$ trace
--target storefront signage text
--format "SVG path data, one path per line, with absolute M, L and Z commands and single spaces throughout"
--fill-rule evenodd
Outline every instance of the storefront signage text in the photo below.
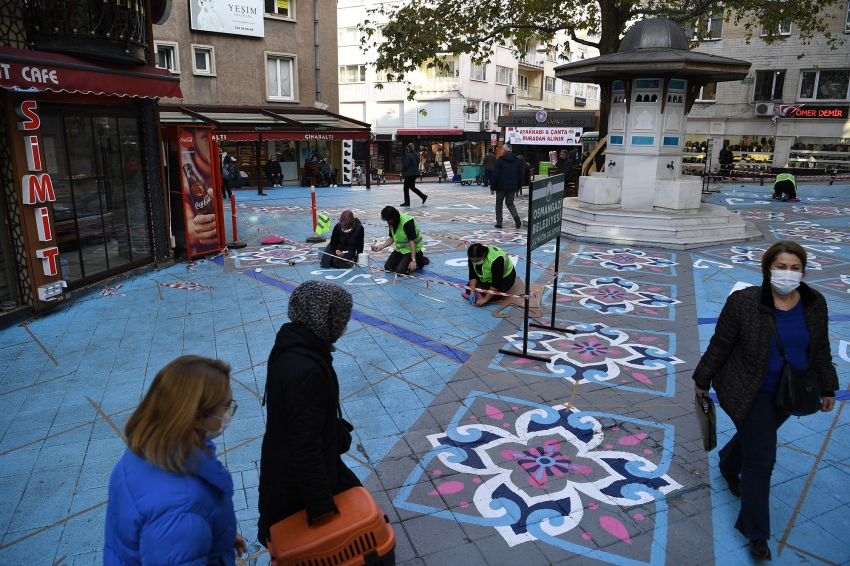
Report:
M 37 131 L 40 126 L 40 119 L 36 111 L 37 107 L 36 101 L 29 100 L 20 102 L 16 109 L 16 114 L 23 119 L 17 123 L 18 130 L 25 132 L 24 143 L 29 173 L 22 176 L 21 184 L 22 196 L 22 203 L 26 205 L 35 205 L 55 201 L 56 197 L 51 178 L 48 172 L 39 173 L 42 169 L 42 159 L 37 135 L 28 135 Z M 52 242 L 54 238 L 52 233 L 49 207 L 35 207 L 33 211 L 35 218 L 39 242 Z M 41 259 L 44 276 L 52 277 L 58 275 L 58 247 L 53 246 L 36 249 L 36 257 Z
M 579 145 L 583 130 L 582 128 L 557 128 L 507 127 L 505 131 L 505 136 L 508 143 L 523 145 Z
M 802 107 L 788 113 L 787 117 L 802 118 L 814 118 L 837 119 L 847 119 L 849 106 L 819 107 L 807 107 Z
M 193 30 L 259 37 L 264 37 L 264 22 L 263 18 L 265 10 L 263 0 L 241 0 L 237 2 L 230 0 L 190 0 L 190 26 Z
M 573 127 L 592 128 L 596 126 L 596 117 L 594 113 L 590 112 L 575 112 L 571 113 L 561 112 L 549 112 L 544 122 L 538 122 L 537 118 L 534 113 L 522 112 L 512 112 L 509 116 L 498 116 L 498 127 L 519 126 L 534 126 L 539 127 L 543 126 L 554 127 Z

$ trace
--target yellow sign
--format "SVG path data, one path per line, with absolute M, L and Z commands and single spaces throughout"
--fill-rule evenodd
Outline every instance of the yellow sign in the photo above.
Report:
M 288 6 L 289 0 L 277 0 L 277 5 L 278 9 L 288 10 Z

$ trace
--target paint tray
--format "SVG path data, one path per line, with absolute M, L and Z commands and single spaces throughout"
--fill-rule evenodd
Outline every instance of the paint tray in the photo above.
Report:
M 267 544 L 270 554 L 278 566 L 395 566 L 395 535 L 389 520 L 368 491 L 362 487 L 354 487 L 335 496 L 334 501 L 340 513 L 309 526 L 307 515 L 304 510 L 273 525 L 270 530 L 271 537 Z

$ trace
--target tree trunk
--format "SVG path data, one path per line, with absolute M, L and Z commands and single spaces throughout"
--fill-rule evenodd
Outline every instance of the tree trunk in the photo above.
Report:
M 599 42 L 599 48 L 600 56 L 616 53 L 620 46 L 621 40 L 620 36 L 629 18 L 629 10 L 617 0 L 599 0 L 601 30 Z M 599 131 L 600 141 L 608 132 L 609 105 L 611 93 L 611 83 L 600 84 L 600 95 L 601 101 L 600 108 Z

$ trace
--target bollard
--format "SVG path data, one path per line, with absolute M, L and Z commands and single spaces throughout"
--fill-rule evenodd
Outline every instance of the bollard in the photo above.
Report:
M 235 195 L 230 194 L 231 208 L 232 230 L 233 241 L 227 244 L 227 247 L 231 249 L 238 249 L 245 248 L 247 244 L 238 240 L 236 208 L 236 200 Z
M 317 210 L 316 201 L 315 186 L 311 184 L 311 212 L 313 224 L 313 234 L 307 237 L 306 242 L 311 243 L 319 243 L 324 242 L 327 240 L 316 232 L 317 226 Z

